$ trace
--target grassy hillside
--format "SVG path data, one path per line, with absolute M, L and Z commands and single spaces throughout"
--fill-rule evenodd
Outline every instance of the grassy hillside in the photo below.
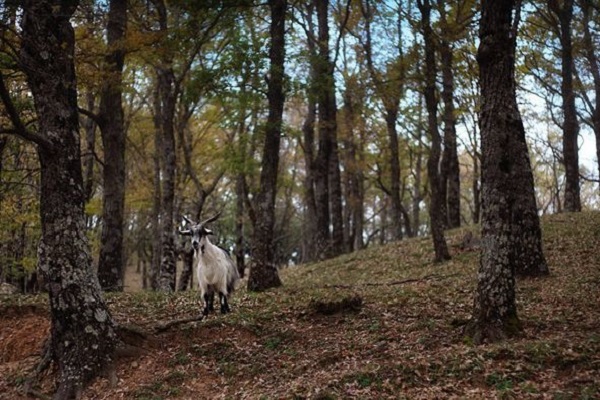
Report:
M 100 379 L 84 394 L 88 399 L 255 398 L 516 398 L 586 399 L 600 397 L 600 212 L 551 216 L 543 220 L 545 252 L 552 272 L 548 278 L 518 281 L 519 314 L 525 328 L 522 336 L 502 343 L 475 346 L 462 336 L 462 327 L 470 315 L 478 261 L 477 250 L 461 251 L 458 246 L 467 228 L 447 233 L 453 259 L 445 264 L 433 265 L 430 239 L 415 239 L 373 248 L 320 263 L 282 269 L 284 287 L 261 294 L 247 293 L 242 286 L 233 299 L 231 315 L 212 315 L 205 321 L 181 325 L 140 341 L 145 353 L 119 359 L 116 386 L 111 388 L 107 379 Z M 34 365 L 49 324 L 44 297 L 0 298 L 0 398 L 16 398 L 29 368 Z M 199 310 L 197 292 L 169 295 L 140 292 L 107 296 L 116 319 L 123 324 L 135 324 L 150 332 L 160 323 L 197 314 Z M 50 392 L 52 383 L 47 374 L 40 390 Z

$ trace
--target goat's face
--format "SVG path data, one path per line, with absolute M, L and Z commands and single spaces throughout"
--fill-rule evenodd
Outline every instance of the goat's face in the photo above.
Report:
M 206 229 L 203 225 L 199 224 L 190 226 L 188 230 L 180 230 L 180 234 L 184 235 L 191 236 L 191 243 L 195 251 L 199 250 L 202 238 L 208 235 L 212 234 L 212 230 Z
M 193 247 L 196 252 L 200 249 L 202 239 L 208 235 L 212 234 L 213 232 L 205 227 L 205 225 L 215 220 L 219 217 L 220 213 L 202 222 L 197 224 L 188 218 L 184 216 L 184 219 L 189 225 L 188 229 L 183 230 L 179 228 L 179 234 L 187 236 L 191 236 L 191 242 Z

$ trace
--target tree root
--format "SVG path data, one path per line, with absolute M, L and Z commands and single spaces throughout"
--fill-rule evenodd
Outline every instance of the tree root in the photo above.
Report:
M 38 383 L 40 379 L 40 375 L 49 368 L 52 360 L 52 354 L 51 337 L 48 337 L 45 341 L 42 347 L 42 357 L 39 363 L 35 368 L 30 374 L 26 380 L 24 384 L 23 391 L 26 396 L 30 396 L 41 399 L 52 399 L 50 397 L 34 389 L 34 388 Z
M 163 333 L 173 327 L 176 326 L 192 322 L 198 322 L 203 320 L 204 316 L 205 315 L 201 314 L 199 316 L 180 319 L 171 321 L 155 326 L 153 330 L 154 333 L 157 334 Z
M 326 288 L 335 288 L 350 289 L 360 287 L 386 286 L 390 286 L 401 285 L 410 283 L 421 282 L 431 280 L 441 280 L 446 279 L 460 275 L 459 273 L 456 273 L 443 276 L 436 274 L 427 275 L 421 278 L 413 278 L 404 280 L 396 281 L 375 283 L 371 282 L 355 284 L 356 285 L 331 284 L 327 284 L 321 287 Z

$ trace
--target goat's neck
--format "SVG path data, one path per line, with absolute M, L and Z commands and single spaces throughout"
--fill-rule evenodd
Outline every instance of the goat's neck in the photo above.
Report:
M 212 244 L 207 236 L 202 236 L 199 242 L 200 247 L 197 255 L 203 255 L 208 250 L 212 247 Z

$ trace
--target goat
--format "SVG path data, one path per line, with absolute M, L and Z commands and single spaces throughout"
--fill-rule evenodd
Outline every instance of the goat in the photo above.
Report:
M 220 212 L 214 216 L 198 224 L 184 216 L 184 220 L 191 226 L 185 230 L 179 229 L 180 234 L 186 236 L 191 236 L 191 241 L 193 248 L 199 288 L 201 297 L 204 301 L 203 315 L 206 316 L 210 311 L 214 311 L 213 303 L 215 291 L 219 293 L 220 309 L 222 314 L 228 313 L 230 309 L 228 302 L 228 296 L 234 291 L 236 283 L 240 280 L 238 271 L 228 252 L 224 249 L 211 243 L 208 236 L 214 233 L 211 230 L 206 228 L 206 225 L 216 220 L 220 216 Z

